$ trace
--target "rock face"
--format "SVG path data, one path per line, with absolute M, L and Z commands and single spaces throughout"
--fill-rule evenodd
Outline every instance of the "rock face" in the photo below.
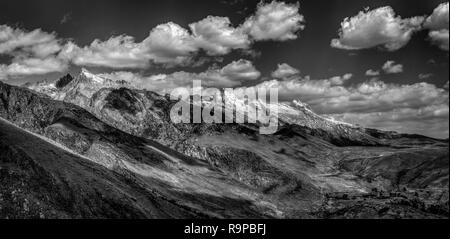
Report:
M 377 217 L 448 217 L 448 142 L 415 135 L 407 135 L 362 128 L 325 118 L 316 114 L 301 102 L 283 103 L 278 104 L 280 122 L 279 129 L 274 135 L 259 135 L 257 124 L 175 124 L 170 120 L 169 111 L 176 102 L 155 93 L 138 89 L 126 82 L 111 80 L 84 70 L 81 74 L 73 79 L 65 77 L 56 88 L 56 83 L 43 83 L 27 86 L 31 90 L 0 84 L 0 116 L 24 129 L 34 132 L 61 144 L 69 150 L 124 177 L 132 177 L 146 191 L 153 192 L 200 217 L 274 217 L 278 218 Z M 407 198 L 408 204 L 398 204 L 397 196 L 382 196 L 392 194 Z M 382 204 L 395 209 L 395 213 L 384 209 Z M 372 207 L 378 209 L 363 213 L 365 207 Z M 274 106 L 255 102 L 269 108 Z
M 70 83 L 73 79 L 73 77 L 69 74 L 66 75 L 61 78 L 55 83 L 55 87 L 60 89 L 64 87 Z

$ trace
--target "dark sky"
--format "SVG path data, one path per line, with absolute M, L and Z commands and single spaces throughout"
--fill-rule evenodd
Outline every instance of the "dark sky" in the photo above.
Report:
M 300 13 L 305 16 L 306 28 L 299 33 L 299 38 L 293 41 L 283 42 L 258 42 L 252 47 L 262 54 L 253 61 L 257 69 L 261 71 L 263 76 L 268 76 L 278 63 L 286 63 L 301 70 L 302 75 L 309 75 L 313 78 L 326 78 L 347 73 L 353 73 L 353 83 L 366 80 L 365 71 L 369 69 L 378 69 L 387 60 L 393 60 L 404 65 L 404 73 L 383 76 L 384 82 L 407 83 L 420 82 L 419 74 L 430 73 L 434 75 L 426 80 L 439 86 L 444 85 L 448 79 L 448 53 L 430 45 L 426 38 L 427 32 L 420 32 L 415 35 L 406 47 L 394 52 L 381 51 L 374 49 L 351 52 L 330 47 L 330 40 L 336 37 L 341 21 L 346 17 L 353 16 L 366 7 L 374 8 L 389 5 L 403 18 L 430 14 L 442 0 L 413 1 L 409 0 L 326 0 L 300 0 Z M 88 45 L 96 38 L 106 40 L 113 35 L 127 34 L 135 37 L 138 42 L 148 36 L 150 30 L 159 24 L 172 21 L 186 28 L 189 23 L 197 21 L 209 15 L 220 16 L 228 16 L 232 22 L 236 26 L 255 11 L 258 1 L 221 1 L 203 0 L 183 1 L 169 0 L 153 1 L 83 0 L 71 1 L 49 0 L 32 1 L 18 0 L 1 0 L 0 5 L 0 24 L 6 24 L 30 30 L 40 28 L 48 32 L 56 32 L 60 38 L 71 38 L 79 45 Z M 147 70 L 147 74 L 180 70 L 177 68 L 168 70 L 155 67 Z M 224 64 L 241 56 L 231 54 L 224 57 Z M 188 70 L 193 71 L 203 71 L 205 66 Z M 66 18 L 66 22 L 62 24 L 62 18 Z M 435 63 L 430 65 L 430 60 Z

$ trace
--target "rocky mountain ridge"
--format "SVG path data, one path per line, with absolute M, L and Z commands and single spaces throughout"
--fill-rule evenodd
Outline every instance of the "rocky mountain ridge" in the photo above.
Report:
M 131 124 L 138 126 L 138 124 L 145 124 L 145 118 L 150 117 L 157 122 L 164 120 L 164 124 L 172 124 L 168 118 L 170 110 L 167 106 L 171 106 L 175 103 L 170 101 L 168 96 L 162 96 L 155 93 L 138 89 L 130 83 L 123 81 L 115 81 L 92 73 L 83 68 L 81 73 L 65 86 L 61 88 L 54 86 L 57 83 L 28 85 L 26 87 L 38 92 L 45 94 L 56 100 L 60 100 L 74 104 L 86 109 L 101 118 L 109 113 L 113 114 L 114 106 L 119 107 L 119 111 L 129 107 L 133 111 L 127 111 L 129 118 L 136 117 Z M 328 136 L 327 140 L 331 140 L 335 143 L 344 145 L 350 143 L 368 145 L 376 145 L 380 144 L 376 138 L 366 133 L 364 129 L 345 123 L 332 120 L 322 116 L 317 115 L 304 104 L 299 101 L 288 103 L 281 102 L 275 105 L 263 103 L 262 101 L 246 102 L 242 99 L 228 94 L 227 97 L 231 97 L 236 106 L 244 109 L 248 103 L 258 108 L 269 109 L 277 106 L 279 122 L 280 126 L 289 125 L 296 125 L 306 127 L 312 130 L 317 129 L 321 131 L 325 131 Z M 142 128 L 141 131 L 159 129 L 151 125 L 146 129 Z M 117 115 L 113 115 L 110 120 L 105 120 L 110 124 Z M 167 127 L 163 127 L 159 133 L 168 130 Z M 146 110 L 151 106 L 153 110 Z M 128 119 L 121 119 L 117 121 L 123 121 Z M 121 106 L 118 102 L 125 104 Z
M 33 91 L 0 83 L 0 116 L 19 126 L 58 142 L 84 157 L 113 171 L 139 181 L 145 190 L 156 192 L 174 203 L 197 213 L 201 217 L 279 217 L 283 218 L 350 217 L 355 216 L 352 208 L 357 205 L 372 206 L 376 209 L 358 217 L 424 217 L 448 217 L 448 142 L 428 138 L 360 128 L 333 121 L 314 114 L 300 102 L 295 110 L 292 105 L 286 106 L 282 119 L 303 122 L 299 124 L 281 123 L 278 132 L 272 135 L 259 135 L 257 125 L 247 124 L 172 124 L 168 113 L 175 102 L 153 92 L 126 87 L 121 83 L 107 83 L 104 88 L 98 79 L 91 79 L 84 74 L 71 80 L 65 79 L 62 88 L 55 87 L 58 97 L 64 94 L 63 101 L 35 86 Z M 388 196 L 392 193 L 402 196 L 390 198 L 373 194 L 374 190 Z M 395 210 L 385 210 L 390 204 Z M 209 215 L 198 213 L 205 210 Z

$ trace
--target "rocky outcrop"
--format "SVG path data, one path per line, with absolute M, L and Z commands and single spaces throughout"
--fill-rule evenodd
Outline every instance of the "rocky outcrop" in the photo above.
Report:
M 64 87 L 70 83 L 74 78 L 69 74 L 66 75 L 62 77 L 57 81 L 56 80 L 55 87 L 60 89 Z

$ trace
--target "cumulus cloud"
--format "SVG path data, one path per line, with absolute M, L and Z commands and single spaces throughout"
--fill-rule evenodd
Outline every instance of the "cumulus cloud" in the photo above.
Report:
M 240 60 L 232 62 L 222 68 L 212 67 L 203 72 L 196 73 L 180 71 L 169 74 L 162 74 L 147 76 L 143 76 L 137 73 L 121 71 L 107 74 L 102 74 L 103 77 L 119 80 L 125 80 L 131 82 L 139 87 L 149 90 L 162 93 L 167 93 L 174 89 L 181 87 L 190 88 L 192 85 L 193 80 L 201 80 L 204 87 L 232 87 L 239 86 L 244 82 L 253 81 L 259 78 L 261 74 L 250 61 L 241 59 Z
M 353 74 L 349 73 L 348 73 L 341 76 L 335 76 L 330 78 L 329 80 L 331 83 L 331 85 L 342 85 L 347 81 L 353 77 Z
M 88 46 L 82 48 L 71 42 L 66 44 L 60 54 L 61 57 L 71 61 L 73 64 L 83 66 L 95 66 L 115 68 L 143 68 L 149 66 L 149 60 L 144 51 L 139 44 L 135 43 L 133 38 L 129 36 L 118 36 L 116 37 L 112 37 L 105 41 L 95 40 Z
M 366 49 L 376 47 L 382 47 L 390 51 L 398 50 L 407 44 L 415 32 L 421 29 L 421 26 L 424 20 L 424 17 L 415 17 L 403 19 L 395 14 L 394 10 L 390 6 L 386 6 L 369 11 L 368 9 L 362 11 L 357 15 L 349 18 L 345 18 L 341 25 L 339 32 L 339 38 L 331 40 L 331 47 L 342 49 L 353 50 Z
M 192 37 L 188 31 L 182 27 L 175 23 L 170 22 L 168 23 L 159 25 L 152 30 L 149 35 L 143 42 L 144 47 L 150 55 L 151 59 L 158 63 L 172 63 L 179 64 L 185 62 L 190 57 L 191 53 L 195 52 L 198 50 L 194 44 Z
M 396 64 L 395 61 L 389 60 L 386 62 L 385 62 L 380 70 L 374 70 L 370 69 L 366 71 L 365 75 L 368 76 L 372 77 L 379 76 L 381 72 L 379 71 L 383 71 L 386 74 L 397 74 L 403 72 L 403 65 L 401 64 Z
M 441 49 L 447 51 L 449 50 L 449 30 L 447 29 L 441 29 L 443 30 L 438 30 L 429 32 L 429 36 L 433 44 L 438 46 Z
M 370 69 L 366 71 L 365 74 L 367 76 L 376 76 L 380 75 L 380 72 L 377 70 L 378 71 Z
M 58 59 L 54 58 L 47 58 L 43 59 L 35 58 L 25 58 L 27 59 L 19 60 L 15 61 L 9 65 L 4 65 L 2 70 L 3 74 L 13 76 L 33 75 L 37 75 L 46 74 L 52 72 L 61 72 L 66 71 L 68 66 L 63 62 Z
M 337 119 L 352 123 L 357 123 L 367 127 L 397 130 L 401 132 L 420 133 L 437 137 L 444 137 L 448 129 L 448 109 L 449 95 L 448 91 L 428 83 L 421 83 L 401 85 L 395 84 L 388 84 L 382 81 L 374 80 L 355 85 L 344 86 L 340 84 L 333 84 L 331 79 L 313 80 L 307 77 L 284 81 L 274 80 L 264 82 L 254 87 L 269 88 L 274 87 L 278 88 L 280 100 L 285 101 L 300 100 L 310 105 L 312 109 L 318 113 L 331 116 Z M 432 126 L 436 131 L 419 132 L 418 129 L 426 129 Z M 427 125 L 432 122 L 436 123 L 433 125 Z
M 449 50 L 449 2 L 443 3 L 436 7 L 433 12 L 426 20 L 424 24 L 424 27 L 430 30 L 429 37 L 432 43 L 437 46 L 441 49 L 447 51 Z
M 274 1 L 270 3 L 258 3 L 256 12 L 235 28 L 228 17 L 209 16 L 199 21 L 189 24 L 189 30 L 173 22 L 161 24 L 151 29 L 149 35 L 139 43 L 134 37 L 126 35 L 113 36 L 105 40 L 95 39 L 89 45 L 81 46 L 72 41 L 58 39 L 55 33 L 48 33 L 38 29 L 27 31 L 20 29 L 15 29 L 5 25 L 0 25 L 0 54 L 7 54 L 13 58 L 11 63 L 1 65 L 1 74 L 3 79 L 13 75 L 43 74 L 55 71 L 63 71 L 71 64 L 80 66 L 103 67 L 114 69 L 145 69 L 155 63 L 165 67 L 184 66 L 198 66 L 210 60 L 216 60 L 234 50 L 241 50 L 243 54 L 255 55 L 257 52 L 251 49 L 251 45 L 255 42 L 268 40 L 281 41 L 296 39 L 298 31 L 304 28 L 303 23 L 303 16 L 299 14 L 299 3 L 291 4 Z M 208 78 L 224 79 L 224 85 L 233 85 L 236 77 L 249 78 L 258 78 L 260 74 L 250 62 L 238 61 L 219 71 L 217 69 L 209 70 Z M 42 62 L 42 68 L 37 65 L 38 61 Z
M 82 48 L 73 43 L 68 43 L 64 48 L 62 52 L 63 57 L 71 60 L 74 64 L 82 66 L 99 66 L 119 69 L 124 68 L 147 68 L 151 62 L 169 65 L 187 65 L 191 59 L 191 53 L 198 51 L 193 42 L 193 38 L 188 31 L 175 23 L 170 22 L 168 23 L 159 25 L 152 30 L 147 38 L 145 38 L 142 42 L 136 43 L 134 37 L 123 35 L 112 37 L 105 41 L 97 39 L 93 41 L 90 45 Z
M 11 64 L 0 64 L 0 76 L 2 79 L 6 79 L 11 76 L 14 77 L 18 76 L 46 74 L 53 72 L 61 72 L 67 69 L 68 66 L 67 62 L 57 56 L 58 53 L 62 48 L 61 44 L 55 33 L 49 33 L 45 32 L 40 29 L 36 29 L 32 31 L 27 31 L 22 29 L 10 27 L 6 25 L 0 25 L 0 55 L 6 55 L 12 57 Z
M 228 54 L 231 50 L 238 49 L 249 49 L 251 42 L 248 35 L 244 33 L 241 28 L 235 28 L 231 26 L 231 23 L 228 17 L 222 17 L 208 16 L 208 17 L 200 21 L 190 24 L 189 26 L 192 32 L 193 36 L 196 46 L 205 50 L 208 54 L 213 55 L 221 55 Z
M 291 101 L 297 99 L 301 96 L 301 100 L 306 102 L 315 99 L 319 96 L 322 98 L 333 97 L 339 95 L 341 90 L 342 91 L 346 89 L 342 85 L 347 81 L 352 78 L 352 74 L 349 73 L 342 76 L 336 76 L 325 79 L 320 79 L 312 80 L 309 76 L 303 77 L 298 77 L 287 80 L 275 80 L 266 81 L 253 87 L 260 88 L 277 88 L 279 92 L 279 96 L 281 101 Z
M 273 78 L 282 79 L 286 79 L 295 76 L 297 76 L 300 72 L 299 70 L 285 63 L 281 63 L 283 64 L 278 64 L 277 69 L 271 73 L 271 75 Z
M 235 81 L 248 80 L 256 80 L 261 75 L 259 71 L 253 66 L 253 63 L 247 60 L 239 59 L 241 60 L 235 61 L 227 65 L 220 70 L 220 74 L 230 79 Z
M 437 138 L 448 138 L 449 133 L 448 114 L 448 105 L 442 104 L 444 105 L 434 105 L 417 109 L 404 108 L 391 110 L 386 112 L 360 113 L 349 113 L 328 115 L 328 116 L 340 121 L 347 122 L 357 125 L 362 125 L 369 128 L 375 128 L 398 132 L 419 134 Z
M 0 25 L 0 54 L 12 54 L 18 51 L 26 52 L 28 53 L 37 55 L 41 57 L 45 57 L 56 52 L 60 50 L 61 47 L 55 33 L 49 33 L 45 32 L 40 29 L 36 29 L 30 32 L 17 28 L 13 28 L 9 26 L 5 25 Z
M 268 4 L 262 2 L 258 4 L 256 12 L 254 15 L 249 17 L 241 26 L 252 38 L 258 41 L 265 40 L 270 40 L 283 41 L 297 39 L 297 32 L 304 29 L 304 16 L 299 14 L 299 3 L 294 4 L 290 4 L 282 2 L 273 1 Z
M 435 8 L 433 12 L 426 20 L 424 24 L 425 27 L 431 30 L 449 29 L 449 2 L 448 2 L 440 4 L 438 7 Z
M 72 42 L 65 45 L 60 56 L 76 65 L 83 66 L 97 66 L 117 69 L 132 68 L 146 68 L 152 64 L 160 64 L 167 67 L 178 66 L 198 66 L 205 58 L 197 57 L 203 51 L 209 56 L 215 57 L 228 54 L 234 50 L 240 50 L 244 53 L 255 53 L 250 48 L 255 41 L 267 40 L 282 41 L 296 39 L 298 30 L 303 29 L 303 17 L 298 13 L 299 5 L 273 1 L 269 3 L 262 3 L 258 4 L 256 13 L 250 17 L 238 27 L 234 27 L 228 17 L 209 16 L 199 21 L 189 24 L 189 30 L 173 22 L 157 25 L 142 42 L 136 42 L 134 37 L 125 35 L 114 36 L 104 41 L 97 39 L 87 46 L 81 47 Z
M 388 60 L 382 67 L 383 71 L 387 74 L 397 74 L 403 72 L 403 65 L 401 64 L 396 64 L 395 61 Z
M 175 23 L 170 22 L 168 23 L 159 25 L 152 30 L 147 38 L 140 42 L 136 42 L 134 38 L 126 35 L 114 36 L 105 41 L 97 39 L 93 41 L 90 45 L 81 48 L 72 42 L 67 43 L 60 54 L 62 58 L 69 60 L 74 64 L 81 66 L 94 66 L 107 67 L 116 69 L 131 68 L 147 68 L 152 63 L 162 64 L 167 66 L 182 65 L 180 66 L 191 64 L 192 54 L 198 50 L 193 38 L 188 31 Z

